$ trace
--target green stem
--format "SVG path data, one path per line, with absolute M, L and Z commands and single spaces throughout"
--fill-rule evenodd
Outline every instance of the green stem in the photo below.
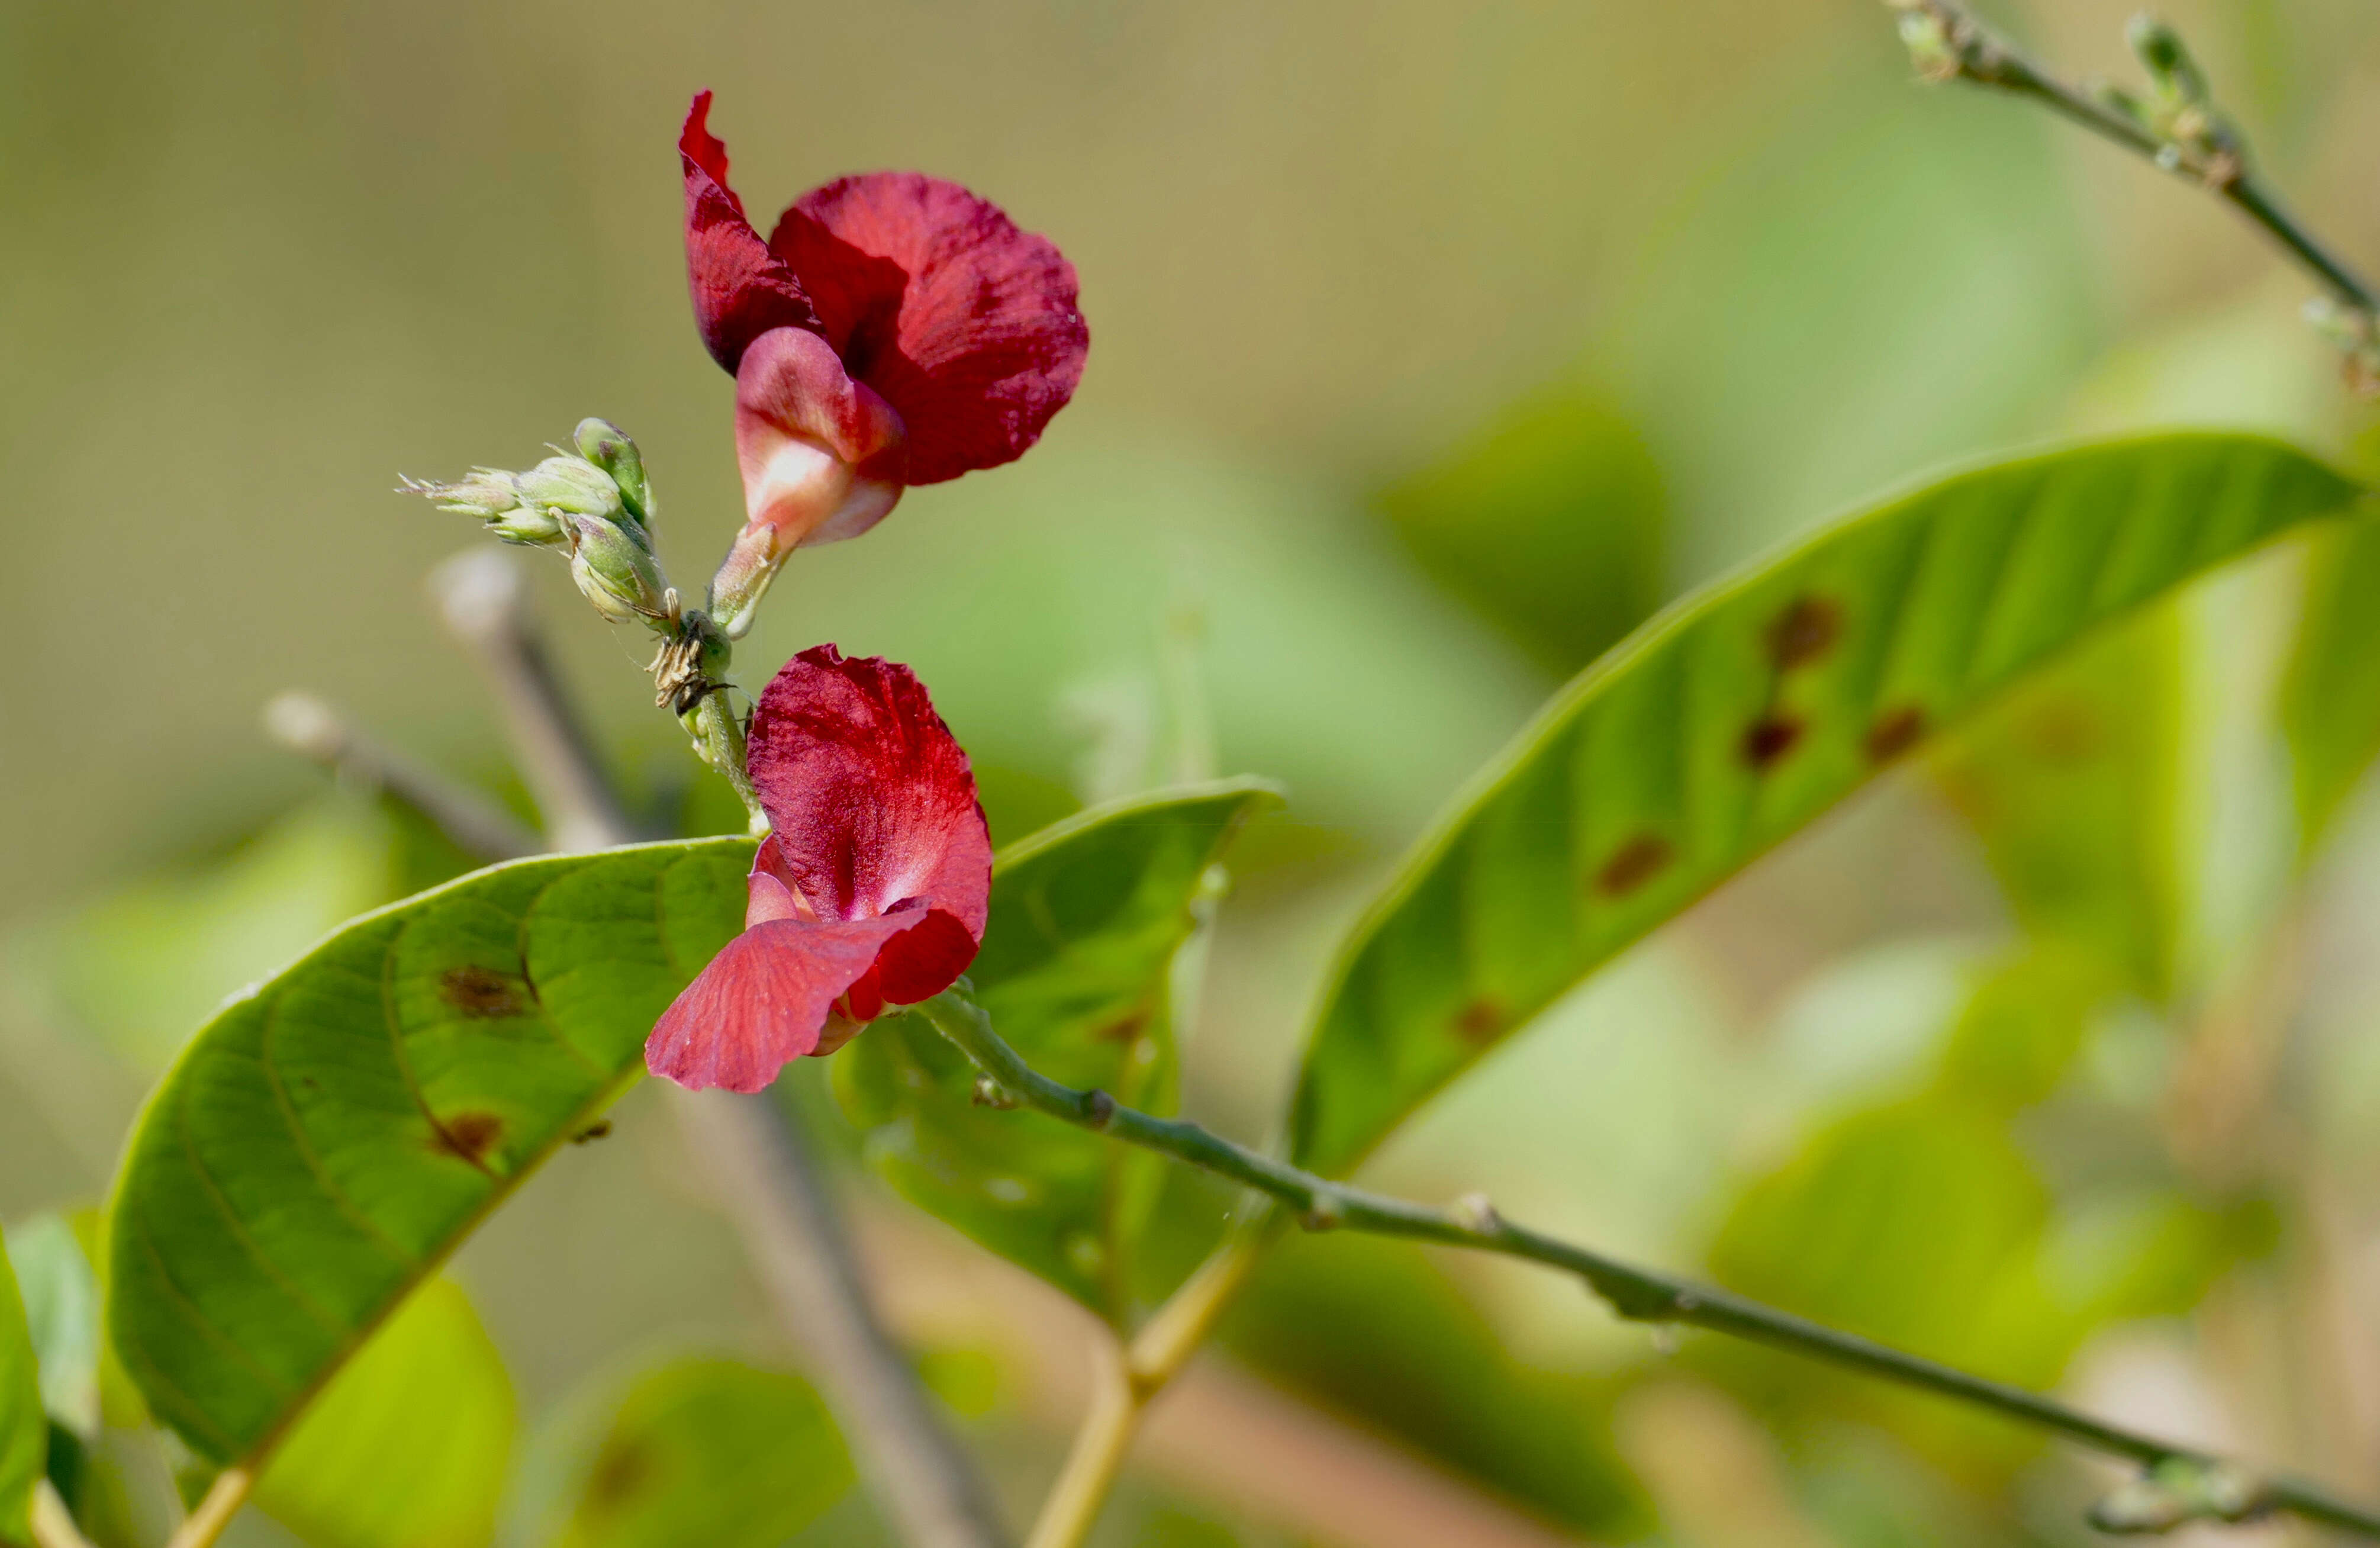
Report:
M 1117 1103 L 1105 1091 L 1075 1090 L 1040 1075 L 995 1032 L 986 1013 L 957 990 L 915 1007 L 988 1076 L 1024 1103 L 1062 1120 L 1160 1152 L 1250 1188 L 1285 1206 L 1309 1229 L 1342 1228 L 1504 1254 L 1577 1274 L 1623 1319 L 1700 1327 L 1785 1349 L 1985 1409 L 2153 1469 L 2178 1467 L 2236 1475 L 2243 1470 L 2219 1458 L 2100 1420 L 2025 1390 L 1973 1375 L 1828 1327 L 1725 1291 L 1623 1262 L 1506 1221 L 1475 1196 L 1444 1209 L 1355 1188 L 1232 1142 L 1185 1120 L 1160 1118 Z M 2309 1519 L 2380 1540 L 2380 1517 L 2337 1501 L 2310 1483 L 2272 1478 L 2250 1489 L 2257 1509 L 2289 1511 Z
M 2354 270 L 2334 255 L 2291 215 L 2242 157 L 2233 167 L 2216 167 L 2112 106 L 2058 79 L 1950 0 L 1891 0 L 1898 9 L 1931 18 L 1943 30 L 1956 78 L 2036 101 L 2060 116 L 2180 175 L 2189 177 L 2214 189 L 2266 233 L 2338 300 L 2364 314 L 2380 313 L 2380 297 Z

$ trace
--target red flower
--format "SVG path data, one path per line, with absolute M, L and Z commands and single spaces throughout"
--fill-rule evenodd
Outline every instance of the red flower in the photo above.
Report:
M 801 196 L 762 241 L 729 185 L 726 149 L 706 128 L 710 92 L 697 94 L 681 134 L 689 282 L 698 323 L 711 355 L 737 377 L 737 443 L 747 503 L 747 534 L 767 529 L 772 552 L 859 534 L 888 513 L 906 485 L 938 482 L 1014 459 L 1031 445 L 1079 382 L 1088 344 L 1074 269 L 1048 239 L 1018 229 L 1002 211 L 954 184 L 910 172 L 843 177 Z
M 845 660 L 829 644 L 801 653 L 762 692 L 751 727 L 747 768 L 773 826 L 749 873 L 747 926 L 665 1011 L 645 1046 L 649 1069 L 686 1087 L 759 1091 L 794 1057 L 834 1051 L 889 1006 L 915 1004 L 947 989 L 975 957 L 988 914 L 992 848 L 967 761 L 909 668 L 875 658 Z

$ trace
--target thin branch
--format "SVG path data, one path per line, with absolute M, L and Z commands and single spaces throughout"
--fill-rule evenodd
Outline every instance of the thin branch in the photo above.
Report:
M 2253 1480 L 2248 1470 L 2224 1459 L 2097 1420 L 2033 1393 L 1971 1374 L 1818 1324 L 1731 1293 L 1629 1264 L 1505 1221 L 1477 1196 L 1441 1209 L 1349 1187 L 1233 1143 L 1187 1121 L 1160 1118 L 1119 1104 L 1104 1091 L 1075 1090 L 1041 1076 L 996 1033 L 981 1008 L 955 990 L 916 1008 L 997 1085 L 1024 1104 L 1062 1120 L 1172 1157 L 1256 1190 L 1286 1208 L 1309 1230 L 1342 1228 L 1504 1254 L 1575 1274 L 1621 1317 L 1633 1321 L 1692 1325 L 1776 1347 L 1988 1410 L 2142 1465 L 2162 1497 L 2187 1493 L 2198 1517 L 2243 1521 L 2278 1511 L 2380 1539 L 2380 1516 L 2337 1501 L 2314 1485 L 2286 1478 Z
M 2035 101 L 2061 116 L 2217 193 L 2269 236 L 2339 304 L 2367 318 L 2380 312 L 2380 297 L 2354 269 L 2332 252 L 2294 217 L 2250 163 L 2243 146 L 2204 102 L 2182 104 L 2175 117 L 2179 132 L 2164 132 L 2129 110 L 2130 100 L 2112 91 L 2088 91 L 2060 79 L 1975 18 L 1955 0 L 1887 0 L 1902 17 L 1903 34 L 1925 72 L 1935 79 L 1961 79 Z M 2196 71 L 2182 61 L 2194 83 Z
M 553 668 L 531 617 L 523 567 L 500 549 L 468 549 L 436 568 L 429 579 L 431 593 L 451 633 L 470 649 L 500 701 L 507 729 L 557 850 L 576 852 L 634 840 L 638 835 Z
M 165 1548 L 212 1548 L 249 1498 L 256 1477 L 245 1468 L 234 1467 L 218 1473 L 205 1495 L 169 1539 Z
M 46 1478 L 37 1483 L 33 1497 L 30 1524 L 34 1548 L 93 1548 L 79 1530 L 64 1500 Z
M 916 1375 L 878 1321 L 853 1248 L 786 1105 L 764 1096 L 700 1098 L 676 1091 L 673 1106 L 686 1141 L 711 1167 L 720 1201 L 735 1225 L 789 1335 L 809 1354 L 849 1433 L 860 1467 L 887 1521 L 911 1548 L 1002 1548 L 1005 1541 L 985 1484 L 932 1408 Z M 594 848 L 630 841 L 637 836 L 538 640 L 518 567 L 498 551 L 478 550 L 457 556 L 432 573 L 432 591 L 452 631 L 477 653 L 499 694 L 527 774 L 550 817 L 556 849 Z
M 266 704 L 263 718 L 268 732 L 278 742 L 348 781 L 397 800 L 422 815 L 465 853 L 488 864 L 536 853 L 543 847 L 538 836 L 486 796 L 358 730 L 331 704 L 310 694 L 289 690 L 276 696 Z

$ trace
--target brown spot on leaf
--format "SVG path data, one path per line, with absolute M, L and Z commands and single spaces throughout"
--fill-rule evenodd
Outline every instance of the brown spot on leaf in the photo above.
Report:
M 480 965 L 467 964 L 448 969 L 440 978 L 440 998 L 466 1017 L 473 1018 L 505 1018 L 519 1015 L 523 1007 L 516 981 Z
M 1769 713 L 1747 727 L 1742 739 L 1741 751 L 1743 761 L 1755 771 L 1765 773 L 1789 754 L 1800 741 L 1804 729 L 1803 722 L 1790 715 Z
M 613 1126 L 612 1120 L 602 1117 L 570 1137 L 573 1144 L 582 1145 L 606 1138 L 613 1132 Z
M 1925 711 L 1915 705 L 1903 705 L 1882 713 L 1871 726 L 1864 739 L 1864 751 L 1870 762 L 1879 764 L 1889 762 L 1910 750 L 1923 737 L 1926 729 Z
M 1840 603 L 1828 598 L 1805 595 L 1797 598 L 1767 627 L 1767 641 L 1771 658 L 1778 670 L 1790 670 L 1811 664 L 1824 657 L 1839 640 L 1842 629 L 1843 611 Z
M 616 1510 L 626 1505 L 639 1491 L 652 1472 L 652 1460 L 648 1447 L 641 1443 L 614 1441 L 601 1448 L 588 1477 L 585 1493 L 589 1504 L 600 1510 Z
M 1480 1043 L 1491 1041 L 1500 1033 L 1507 1022 L 1507 1013 L 1503 1005 L 1493 996 L 1482 995 L 1466 1004 L 1453 1018 L 1452 1027 L 1456 1034 L 1467 1042 Z
M 2022 730 L 2025 744 L 2040 762 L 2055 766 L 2073 766 L 2088 762 L 2101 754 L 2107 740 L 2104 717 L 2098 706 L 2084 699 L 2068 696 L 2040 704 L 2024 721 Z
M 484 1166 L 485 1158 L 502 1138 L 505 1124 L 498 1115 L 478 1111 L 466 1111 L 434 1124 L 433 1148 L 479 1166 Z
M 1670 863 L 1673 851 L 1668 841 L 1655 835 L 1642 833 L 1622 844 L 1596 873 L 1596 890 L 1608 896 L 1621 896 L 1639 888 Z
M 1146 1006 L 1141 1006 L 1096 1030 L 1092 1034 L 1094 1040 L 1120 1043 L 1130 1043 L 1137 1038 L 1150 1019 L 1150 1010 Z

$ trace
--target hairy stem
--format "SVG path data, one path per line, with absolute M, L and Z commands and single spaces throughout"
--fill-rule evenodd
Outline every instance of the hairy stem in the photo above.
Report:
M 1071 1089 L 1040 1075 L 998 1035 L 982 1009 L 955 990 L 915 1008 L 995 1082 L 1022 1103 L 1053 1117 L 1162 1153 L 1252 1188 L 1285 1207 L 1308 1229 L 1342 1228 L 1504 1254 L 1576 1274 L 1621 1317 L 1633 1321 L 1692 1325 L 1776 1347 L 1990 1411 L 2168 1475 L 2178 1470 L 2226 1481 L 2221 1493 L 2240 1502 L 2232 1519 L 2282 1511 L 2380 1540 L 2380 1515 L 2342 1504 L 2311 1484 L 2285 1478 L 2252 1480 L 2248 1470 L 2217 1457 L 2098 1420 L 2031 1392 L 1985 1379 L 1825 1326 L 1730 1293 L 1619 1261 L 1506 1221 L 1477 1196 L 1443 1209 L 1353 1188 L 1234 1143 L 1187 1121 L 1161 1118 L 1119 1104 L 1104 1091 Z
M 1006 1540 L 979 1474 L 933 1410 L 920 1383 L 877 1318 L 856 1253 L 801 1139 L 792 1109 L 765 1096 L 699 1099 L 680 1091 L 674 1107 L 687 1142 L 710 1164 L 720 1202 L 735 1225 L 789 1335 L 808 1353 L 852 1441 L 856 1458 L 887 1522 L 909 1548 L 1002 1548 Z M 598 848 L 634 840 L 623 806 L 546 660 L 516 566 L 503 555 L 482 550 L 447 562 L 431 582 L 451 629 L 477 653 L 500 696 L 525 774 L 550 816 L 553 848 Z M 732 778 L 741 779 L 741 735 L 729 717 L 722 725 L 735 731 Z
M 2056 77 L 1979 21 L 1954 0 L 1888 0 L 1905 16 L 1929 20 L 1939 31 L 1929 40 L 1939 52 L 1926 55 L 1930 74 L 1961 79 L 2035 101 L 2069 120 L 2216 192 L 2270 237 L 2338 302 L 2365 315 L 2380 312 L 2380 299 L 2366 281 L 2304 228 L 2241 154 L 2209 155 L 2160 134 L 2117 107 Z

